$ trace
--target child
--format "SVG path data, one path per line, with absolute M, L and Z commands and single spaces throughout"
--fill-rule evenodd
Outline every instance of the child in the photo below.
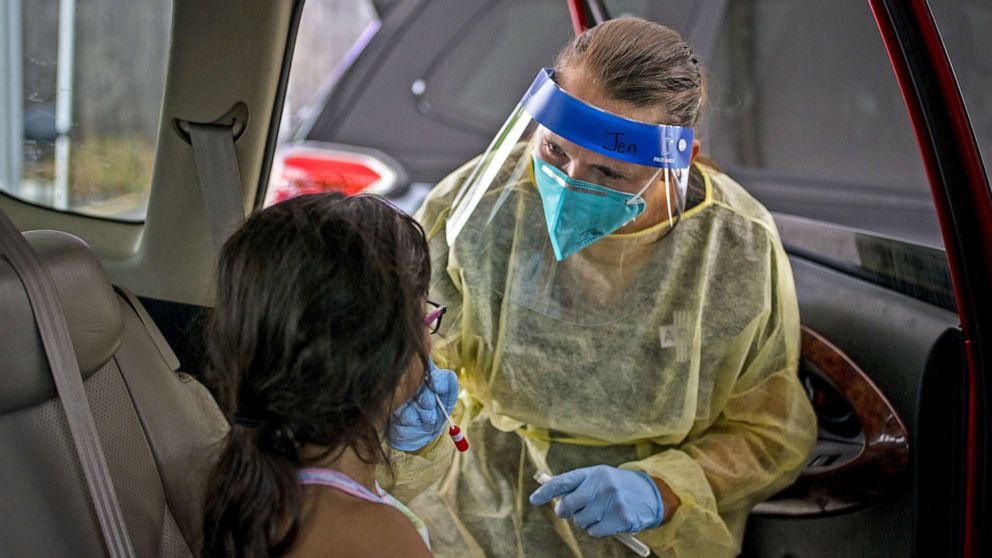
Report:
M 233 423 L 207 485 L 203 550 L 207 556 L 431 556 L 422 522 L 375 484 L 375 465 L 389 461 L 381 443 L 385 433 L 405 432 L 405 440 L 423 438 L 415 447 L 443 432 L 443 416 L 432 405 L 441 399 L 450 412 L 459 391 L 453 373 L 428 367 L 430 323 L 425 328 L 425 313 L 438 320 L 441 314 L 425 304 L 431 267 L 424 233 L 417 223 L 376 197 L 347 197 L 332 194 L 298 197 L 255 214 L 226 242 L 220 259 L 216 301 L 208 328 L 209 380 Z M 414 425 L 394 426 L 392 417 L 419 416 Z

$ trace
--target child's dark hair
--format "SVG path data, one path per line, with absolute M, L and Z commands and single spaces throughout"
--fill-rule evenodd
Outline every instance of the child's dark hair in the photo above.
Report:
M 376 197 L 329 194 L 298 197 L 256 213 L 225 243 L 219 262 L 216 302 L 209 318 L 207 379 L 226 414 L 234 422 L 207 482 L 203 550 L 206 556 L 271 556 L 285 553 L 294 542 L 301 516 L 302 496 L 296 470 L 328 455 L 305 456 L 300 452 L 307 446 L 339 451 L 352 447 L 367 463 L 386 461 L 379 434 L 393 398 L 416 358 L 425 363 L 430 350 L 422 318 L 431 270 L 424 232 L 415 221 Z

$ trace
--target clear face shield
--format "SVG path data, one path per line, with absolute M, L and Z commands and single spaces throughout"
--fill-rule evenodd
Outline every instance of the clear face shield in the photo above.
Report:
M 652 124 L 621 117 L 572 97 L 555 83 L 551 69 L 542 69 L 484 154 L 477 161 L 456 194 L 445 230 L 448 243 L 468 264 L 464 269 L 512 302 L 556 318 L 575 323 L 606 323 L 624 317 L 636 300 L 620 305 L 625 293 L 630 296 L 651 253 L 651 244 L 672 229 L 684 209 L 693 141 L 692 128 Z

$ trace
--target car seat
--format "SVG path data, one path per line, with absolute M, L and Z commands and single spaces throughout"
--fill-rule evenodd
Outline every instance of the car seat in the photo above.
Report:
M 179 362 L 137 299 L 125 289 L 112 287 L 95 255 L 83 241 L 65 232 L 34 231 L 23 234 L 54 279 L 98 433 L 134 552 L 141 557 L 193 556 L 198 550 L 204 482 L 217 443 L 226 433 L 228 424 L 208 391 L 191 377 L 178 371 Z M 0 257 L 0 448 L 0 556 L 108 556 L 91 498 L 24 286 L 9 261 Z

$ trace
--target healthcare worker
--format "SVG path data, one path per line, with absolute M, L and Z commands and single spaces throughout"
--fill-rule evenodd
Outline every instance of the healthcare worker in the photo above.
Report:
M 473 448 L 451 460 L 450 443 L 425 447 L 409 470 L 399 463 L 398 485 L 440 475 L 444 478 L 414 500 L 413 509 L 428 522 L 437 556 L 634 556 L 610 534 L 633 533 L 659 556 L 732 556 L 738 554 L 746 518 L 752 506 L 792 483 L 804 464 L 815 438 L 815 418 L 796 376 L 799 357 L 799 313 L 789 264 L 770 214 L 725 173 L 695 158 L 699 144 L 693 132 L 704 96 L 700 72 L 690 48 L 672 29 L 637 18 L 621 18 L 598 25 L 575 38 L 559 55 L 553 68 L 542 69 L 487 151 L 437 185 L 416 216 L 428 232 L 433 262 L 432 298 L 447 306 L 447 317 L 432 351 L 439 366 L 458 372 L 463 389 L 457 414 Z M 553 477 L 541 488 L 533 479 L 538 471 Z

